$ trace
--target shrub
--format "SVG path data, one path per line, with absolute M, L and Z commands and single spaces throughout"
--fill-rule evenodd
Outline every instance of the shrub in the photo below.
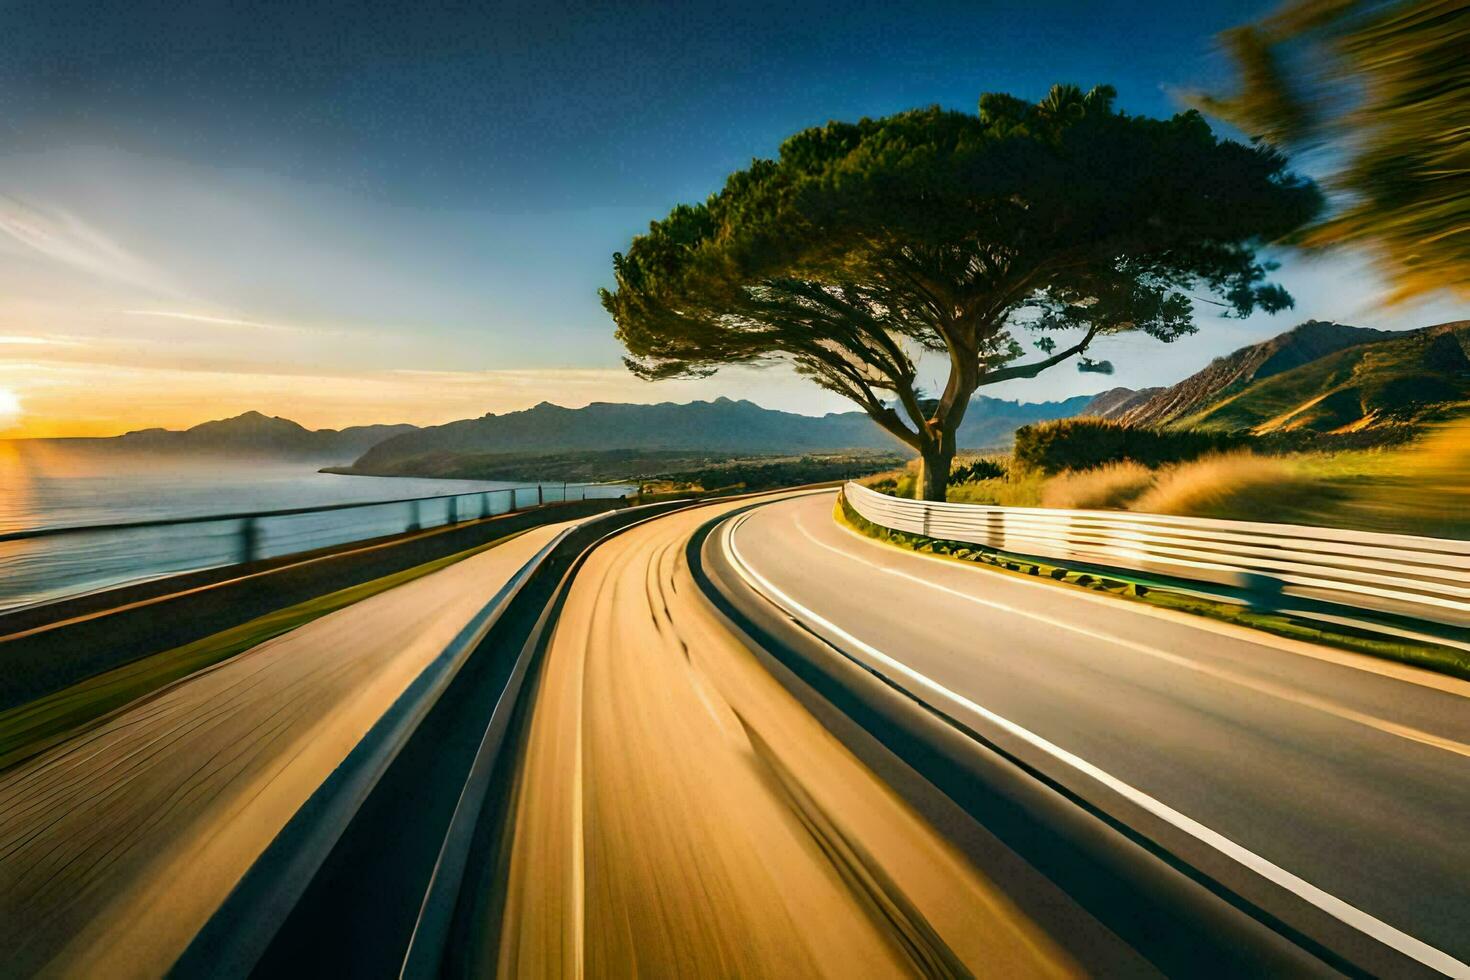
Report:
M 1246 452 L 1212 456 L 1165 468 L 1156 474 L 1154 486 L 1135 500 L 1129 509 L 1140 512 L 1242 520 L 1291 521 L 1300 513 L 1309 513 L 1331 493 L 1320 482 L 1302 474 L 1281 460 L 1257 456 Z
M 1155 477 L 1153 471 L 1135 461 L 1108 464 L 1091 470 L 1063 472 L 1047 481 L 1042 490 L 1042 506 L 1072 509 L 1124 509 L 1153 486 Z
M 1186 429 L 1178 430 L 1128 426 L 1114 421 L 1087 417 L 1080 417 L 1036 423 L 1020 428 L 1016 433 L 1014 457 L 1019 464 L 1048 473 L 1056 473 L 1065 470 L 1084 470 L 1115 462 L 1129 461 L 1152 467 L 1191 459 L 1239 447 L 1251 437 L 1243 435 Z
M 970 461 L 956 464 L 951 470 L 950 481 L 951 485 L 965 484 L 990 479 L 1004 479 L 1009 471 L 1002 461 L 987 457 L 980 457 Z

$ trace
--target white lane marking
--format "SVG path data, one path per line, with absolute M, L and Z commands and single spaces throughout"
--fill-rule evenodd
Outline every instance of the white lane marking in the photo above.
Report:
M 749 518 L 749 513 L 722 524 L 722 537 L 736 571 L 759 592 L 791 614 L 830 633 L 934 695 L 997 726 L 1104 785 L 1121 796 L 1348 925 L 1415 960 L 1446 975 L 1470 980 L 1470 965 L 1382 921 L 1297 876 L 1037 734 L 946 687 L 865 642 L 815 612 L 797 602 L 746 563 L 735 542 L 735 530 Z
M 1352 709 L 1319 697 L 1248 676 L 1226 668 L 1206 664 L 1154 647 L 1107 633 L 1076 626 L 1059 619 L 955 589 L 893 568 L 868 565 L 876 571 L 901 578 L 972 603 L 1036 621 L 1097 641 L 1111 644 L 1284 701 L 1305 707 L 1388 734 L 1465 757 L 1470 758 L 1470 745 L 1448 738 Z M 793 521 L 804 536 L 815 545 L 850 560 L 856 560 L 855 555 L 817 539 L 797 515 Z

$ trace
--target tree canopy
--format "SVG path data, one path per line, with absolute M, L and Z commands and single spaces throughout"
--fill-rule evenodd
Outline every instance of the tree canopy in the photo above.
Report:
M 1338 199 L 1332 212 L 1300 238 L 1308 246 L 1352 245 L 1365 248 L 1394 290 L 1392 298 L 1406 298 L 1447 287 L 1470 297 L 1470 5 L 1458 0 L 1296 0 L 1261 22 L 1226 31 L 1222 38 L 1237 67 L 1241 87 L 1234 95 L 1196 98 L 1200 107 L 1233 123 L 1251 135 L 1285 147 L 1327 146 L 1333 171 L 1326 183 Z
M 808 129 L 785 140 L 776 160 L 756 160 L 702 204 L 678 206 L 613 259 L 617 288 L 601 294 L 636 374 L 646 378 L 703 375 L 729 364 L 788 360 L 819 384 L 850 399 L 925 460 L 924 496 L 942 500 L 958 427 L 978 386 L 1031 377 L 1076 355 L 1084 369 L 1109 370 L 1110 365 L 1084 358 L 1096 337 L 1134 330 L 1167 342 L 1194 330 L 1192 293 L 1206 293 L 1230 315 L 1289 307 L 1290 297 L 1267 279 L 1272 266 L 1256 257 L 1260 244 L 1286 236 L 1316 214 L 1321 200 L 1314 186 L 1291 174 L 1278 151 L 1218 139 L 1195 111 L 1160 120 L 1118 113 L 1112 88 L 1056 87 L 1036 105 L 1002 93 L 982 96 L 976 115 L 934 107 Z M 948 363 L 943 390 L 926 395 L 918 384 L 919 358 L 926 352 Z M 1037 353 L 1028 357 L 1021 338 L 1030 337 Z

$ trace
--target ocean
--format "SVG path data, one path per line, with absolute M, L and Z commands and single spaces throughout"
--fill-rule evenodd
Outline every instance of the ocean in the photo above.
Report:
M 348 476 L 316 472 L 325 463 L 214 457 L 193 459 L 129 456 L 114 452 L 78 451 L 46 442 L 0 441 L 0 534 L 34 528 L 93 526 L 139 521 L 288 509 L 466 493 L 484 494 L 458 503 L 460 519 L 511 510 L 509 489 L 527 483 Z M 0 542 L 0 611 L 123 583 L 238 561 L 243 551 L 243 521 L 223 520 L 129 531 L 97 531 Z M 445 500 L 415 504 L 396 503 L 259 520 L 252 536 L 255 557 L 269 557 L 402 531 L 412 523 L 427 527 L 446 522 L 450 511 Z M 621 496 L 629 487 L 569 484 L 565 497 Z M 545 484 L 542 493 L 546 501 L 562 499 L 563 483 Z M 520 490 L 516 503 L 522 507 L 536 503 L 536 490 Z

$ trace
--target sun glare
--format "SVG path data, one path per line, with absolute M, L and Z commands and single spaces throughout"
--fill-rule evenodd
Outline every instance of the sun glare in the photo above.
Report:
M 0 429 L 18 422 L 22 410 L 20 400 L 10 389 L 0 388 Z

